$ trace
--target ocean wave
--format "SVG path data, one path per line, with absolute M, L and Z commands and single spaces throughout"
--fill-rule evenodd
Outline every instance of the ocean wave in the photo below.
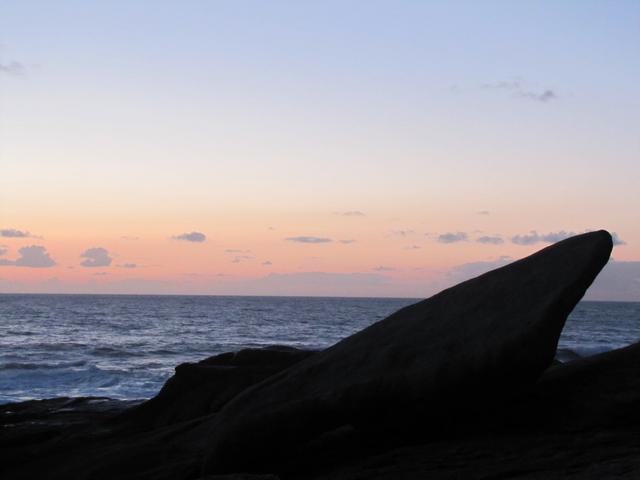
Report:
M 96 347 L 90 350 L 89 354 L 93 355 L 107 357 L 120 357 L 118 358 L 143 356 L 145 352 L 140 352 L 127 348 L 123 348 L 104 346 Z
M 19 362 L 9 362 L 0 364 L 0 371 L 13 370 L 37 370 L 41 369 L 45 370 L 52 369 L 61 369 L 78 367 L 82 367 L 86 365 L 86 361 L 78 360 L 79 361 L 52 363 L 41 363 Z
M 0 370 L 0 403 L 8 401 L 15 401 L 28 393 L 34 398 L 45 398 L 52 395 L 47 394 L 55 388 L 58 396 L 109 396 L 115 398 L 121 397 L 120 389 L 123 382 L 127 379 L 129 372 L 124 370 L 106 369 L 93 365 L 87 365 L 83 362 L 69 362 L 65 364 L 39 364 L 16 362 L 9 364 L 4 364 Z
M 58 342 L 54 343 L 44 342 L 32 344 L 32 348 L 37 349 L 39 348 L 50 351 L 67 351 L 71 349 L 82 349 L 87 347 L 87 343 L 73 342 Z
M 149 354 L 154 355 L 177 355 L 182 354 L 185 352 L 181 351 L 166 349 L 156 349 L 158 350 L 153 350 L 149 351 Z
M 7 330 L 4 335 L 10 336 L 8 335 L 21 336 L 30 336 L 39 335 L 37 334 L 39 333 L 30 331 L 14 330 Z

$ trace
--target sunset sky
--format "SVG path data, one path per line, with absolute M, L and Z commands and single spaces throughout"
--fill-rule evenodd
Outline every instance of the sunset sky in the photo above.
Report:
M 589 295 L 593 299 L 640 300 L 640 1 L 489 2 L 275 1 L 23 1 L 0 5 L 0 292 L 320 295 L 425 297 L 461 280 L 529 254 L 570 234 L 604 228 L 617 235 L 612 261 Z

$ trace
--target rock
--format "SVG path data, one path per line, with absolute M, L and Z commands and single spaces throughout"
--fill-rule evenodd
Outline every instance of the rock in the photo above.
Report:
M 375 428 L 380 432 L 418 430 L 429 436 L 430 428 L 466 413 L 505 399 L 534 382 L 553 361 L 558 339 L 566 318 L 607 261 L 612 248 L 612 237 L 605 230 L 576 236 L 546 248 L 528 257 L 450 288 L 426 300 L 402 309 L 391 316 L 246 390 L 231 401 L 209 422 L 210 447 L 203 473 L 281 471 L 272 467 L 281 466 L 285 458 L 294 458 L 307 445 L 323 435 L 349 424 L 361 429 Z
M 528 431 L 589 430 L 597 430 L 605 428 L 626 428 L 633 425 L 640 428 L 640 342 L 627 347 L 576 360 L 566 364 L 550 368 L 543 376 L 533 390 L 509 408 L 508 412 L 498 412 L 509 429 L 519 425 Z
M 216 412 L 230 400 L 250 386 L 310 356 L 315 352 L 284 346 L 270 346 L 265 348 L 256 348 L 244 349 L 237 352 L 228 352 L 208 358 L 197 363 L 185 363 L 176 367 L 174 376 L 167 381 L 157 396 L 126 412 L 120 417 L 120 421 L 131 421 L 150 427 L 161 427 L 207 415 Z
M 425 443 L 394 447 L 380 451 L 369 452 L 350 458 L 348 462 L 328 462 L 324 468 L 313 468 L 290 475 L 297 480 L 392 480 L 398 478 L 428 478 L 432 480 L 458 478 L 596 479 L 609 478 L 640 479 L 640 342 L 628 347 L 550 368 L 530 390 L 511 405 L 485 413 L 469 422 L 464 431 Z
M 54 439 L 62 434 L 67 435 L 72 432 L 87 430 L 98 430 L 100 423 L 112 419 L 127 409 L 136 405 L 139 401 L 122 401 L 101 397 L 78 397 L 74 398 L 61 397 L 52 399 L 34 400 L 0 405 L 0 451 L 11 453 L 11 449 L 24 445 L 29 445 L 32 449 L 38 444 Z M 16 454 L 11 454 L 14 459 Z

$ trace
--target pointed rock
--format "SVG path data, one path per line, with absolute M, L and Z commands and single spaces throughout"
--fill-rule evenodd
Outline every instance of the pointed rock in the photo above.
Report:
M 609 258 L 613 241 L 607 231 L 597 231 L 576 236 L 548 247 L 528 257 L 445 290 L 430 298 L 408 307 L 248 389 L 229 402 L 212 420 L 210 427 L 210 450 L 204 472 L 264 471 L 295 455 L 306 444 L 344 425 L 401 430 L 415 428 L 425 431 L 445 418 L 458 415 L 471 406 L 494 401 L 519 388 L 533 383 L 552 362 L 560 334 L 567 317 Z

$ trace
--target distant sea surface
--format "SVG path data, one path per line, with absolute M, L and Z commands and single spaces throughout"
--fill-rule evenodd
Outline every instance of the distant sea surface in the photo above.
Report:
M 200 360 L 215 354 L 247 347 L 257 347 L 276 344 L 315 349 L 324 348 L 418 300 L 414 299 L 285 297 L 152 296 L 74 295 L 8 295 L 0 295 L 0 403 L 65 396 L 104 396 L 121 399 L 147 398 L 155 395 L 179 363 Z M 558 358 L 564 361 L 621 347 L 640 340 L 640 302 L 580 302 L 568 320 L 559 343 Z

